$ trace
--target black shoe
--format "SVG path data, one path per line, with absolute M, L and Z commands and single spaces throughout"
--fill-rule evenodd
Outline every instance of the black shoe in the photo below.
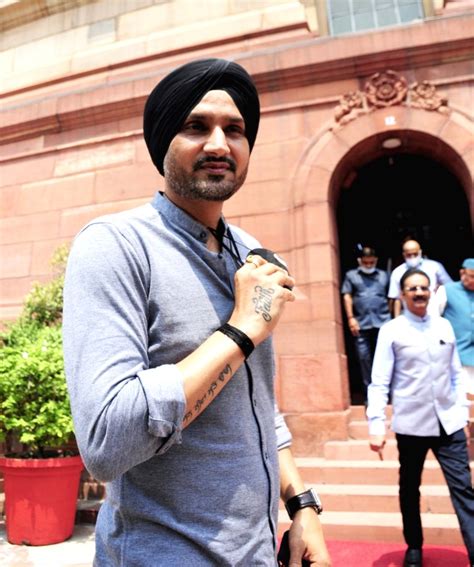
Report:
M 422 553 L 421 549 L 408 548 L 405 554 L 404 560 L 403 567 L 422 567 Z

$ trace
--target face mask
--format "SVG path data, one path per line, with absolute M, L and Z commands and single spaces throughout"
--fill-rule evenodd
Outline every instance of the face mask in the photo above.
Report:
M 420 263 L 422 259 L 421 252 L 419 252 L 417 256 L 408 258 L 409 259 L 405 259 L 405 262 L 409 268 L 416 268 Z
M 372 274 L 374 273 L 376 269 L 374 265 L 374 267 L 366 267 L 362 265 L 361 264 L 360 269 L 364 274 Z
M 374 266 L 370 267 L 367 267 L 363 265 L 361 259 L 359 258 L 358 260 L 359 268 L 362 272 L 363 273 L 369 275 L 374 273 L 376 269 L 377 262 L 375 262 Z

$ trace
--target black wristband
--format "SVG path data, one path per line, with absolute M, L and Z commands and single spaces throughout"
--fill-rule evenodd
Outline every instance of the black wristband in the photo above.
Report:
M 243 353 L 246 360 L 254 350 L 255 346 L 251 339 L 244 333 L 240 330 L 227 323 L 226 323 L 217 330 L 219 331 L 227 336 L 235 342 L 239 346 Z

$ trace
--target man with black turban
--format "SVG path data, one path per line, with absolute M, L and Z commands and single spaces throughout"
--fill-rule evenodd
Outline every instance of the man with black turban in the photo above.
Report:
M 281 267 L 249 252 L 260 244 L 238 227 L 228 225 L 222 215 L 223 202 L 236 192 L 244 182 L 259 123 L 259 99 L 252 79 L 240 65 L 216 58 L 190 62 L 167 75 L 150 94 L 144 111 L 144 135 L 153 162 L 164 177 L 164 187 L 148 205 L 90 222 L 76 237 L 68 262 L 64 298 L 64 346 L 67 378 L 78 444 L 87 469 L 98 479 L 109 483 L 96 525 L 96 567 L 276 566 L 278 501 L 280 493 L 293 520 L 289 536 L 293 565 L 299 565 L 303 557 L 318 567 L 330 565 L 318 516 L 320 507 L 316 493 L 306 491 L 290 453 L 291 436 L 275 404 L 273 354 L 271 336 L 286 303 L 294 300 L 292 277 Z
M 247 72 L 239 65 L 233 62 L 221 59 L 206 59 L 191 62 L 176 69 L 168 75 L 153 89 L 146 102 L 144 113 L 144 137 L 153 162 L 161 174 L 164 175 L 163 162 L 171 141 L 180 130 L 184 122 L 192 110 L 207 92 L 214 90 L 222 90 L 229 94 L 245 122 L 245 134 L 251 151 L 254 145 L 260 120 L 260 108 L 258 94 L 254 84 Z

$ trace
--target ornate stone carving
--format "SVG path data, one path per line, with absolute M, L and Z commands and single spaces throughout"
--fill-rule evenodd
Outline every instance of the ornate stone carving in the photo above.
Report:
M 364 106 L 364 99 L 363 94 L 359 91 L 352 91 L 342 96 L 339 100 L 339 104 L 335 110 L 335 117 L 336 121 L 340 121 L 344 116 L 350 113 L 355 109 L 362 109 Z
M 367 113 L 377 109 L 401 104 L 430 111 L 449 112 L 447 99 L 439 95 L 434 84 L 428 81 L 416 82 L 409 87 L 405 78 L 394 71 L 388 70 L 373 75 L 367 80 L 364 86 L 364 91 L 352 91 L 340 97 L 338 106 L 334 110 L 335 121 L 341 125 L 353 120 L 361 113 Z
M 414 107 L 421 108 L 434 111 L 435 110 L 443 111 L 447 110 L 447 99 L 441 96 L 436 92 L 436 88 L 434 84 L 428 81 L 424 81 L 420 83 L 416 82 L 410 87 L 409 97 L 410 105 Z
M 376 73 L 369 78 L 365 85 L 365 92 L 369 105 L 376 107 L 385 107 L 399 104 L 405 100 L 407 95 L 408 89 L 406 79 L 390 69 L 381 73 Z

